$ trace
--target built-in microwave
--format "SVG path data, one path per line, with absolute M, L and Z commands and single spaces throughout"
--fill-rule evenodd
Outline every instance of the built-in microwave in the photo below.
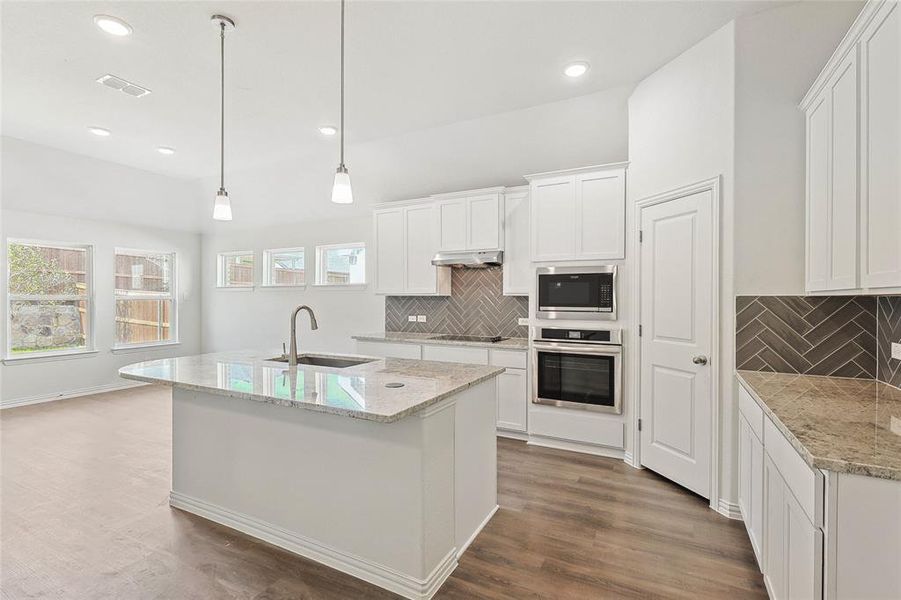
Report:
M 536 318 L 541 319 L 616 319 L 616 277 L 617 267 L 613 265 L 587 265 L 576 267 L 541 267 L 536 270 L 537 282 Z

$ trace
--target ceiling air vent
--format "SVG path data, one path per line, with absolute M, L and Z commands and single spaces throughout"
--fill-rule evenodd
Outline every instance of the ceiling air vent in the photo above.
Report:
M 121 78 L 111 74 L 106 74 L 95 80 L 100 84 L 119 91 L 128 95 L 139 98 L 151 94 L 150 90 L 139 85 L 127 81 Z

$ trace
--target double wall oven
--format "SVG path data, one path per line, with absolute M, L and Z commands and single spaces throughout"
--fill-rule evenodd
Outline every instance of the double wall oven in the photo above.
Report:
M 617 329 L 599 329 L 552 327 L 535 327 L 532 346 L 532 403 L 618 414 L 622 414 L 622 345 L 621 332 Z

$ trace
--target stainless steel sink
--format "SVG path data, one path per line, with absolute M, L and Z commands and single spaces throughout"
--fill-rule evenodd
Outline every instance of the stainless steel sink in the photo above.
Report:
M 302 354 L 297 356 L 297 364 L 335 368 L 345 368 L 376 361 L 377 359 L 372 358 L 358 358 L 308 354 Z M 288 356 L 282 355 L 268 360 L 285 363 L 289 362 Z

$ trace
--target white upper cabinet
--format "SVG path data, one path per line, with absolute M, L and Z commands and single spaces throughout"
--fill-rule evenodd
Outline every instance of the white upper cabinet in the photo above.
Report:
M 430 262 L 438 249 L 437 234 L 437 208 L 432 202 L 426 202 L 378 209 L 374 211 L 376 283 L 376 292 L 381 294 L 400 295 L 450 295 L 450 267 L 434 267 Z
M 899 91 L 901 68 L 901 10 L 896 2 L 876 0 L 867 4 L 802 102 L 807 124 L 807 205 L 806 288 L 808 292 L 842 291 L 884 294 L 890 288 L 901 288 L 901 161 L 901 95 Z
M 503 196 L 500 189 L 491 189 L 485 193 L 473 192 L 469 195 L 465 192 L 458 194 L 436 196 L 439 215 L 439 247 L 442 252 L 489 250 L 503 250 Z
M 531 259 L 536 262 L 576 260 L 625 259 L 625 175 L 626 163 L 615 164 L 526 176 L 530 183 L 531 227 Z
M 504 204 L 505 211 L 504 226 L 504 233 L 505 243 L 503 273 L 503 295 L 528 295 L 532 286 L 533 280 L 530 261 L 529 212 L 529 197 L 528 188 L 506 190 Z

